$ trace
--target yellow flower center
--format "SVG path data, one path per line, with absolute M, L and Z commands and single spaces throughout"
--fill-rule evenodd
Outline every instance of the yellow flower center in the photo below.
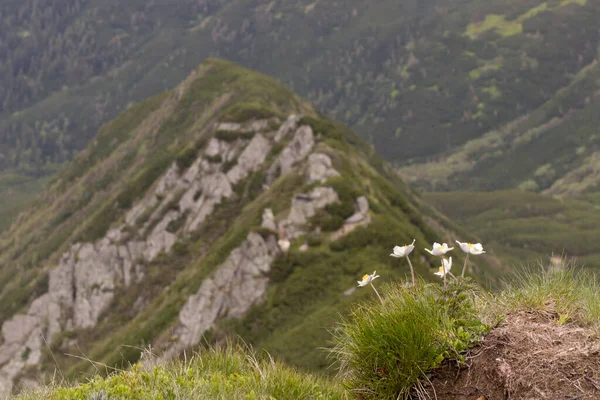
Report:
M 369 278 L 370 275 L 368 274 L 366 274 L 362 277 L 362 281 L 364 281 Z
M 467 246 L 471 248 L 472 247 L 475 245 L 471 243 L 467 243 Z
M 444 266 L 443 265 L 439 267 L 439 271 L 440 273 L 444 273 Z

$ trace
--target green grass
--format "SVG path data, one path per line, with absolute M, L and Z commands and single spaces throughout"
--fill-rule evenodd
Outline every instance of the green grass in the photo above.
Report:
M 25 210 L 28 206 L 34 202 L 35 197 L 52 178 L 51 176 L 44 176 L 40 178 L 32 178 L 22 174 L 5 171 L 0 176 L 0 192 L 2 195 L 0 198 L 0 232 L 7 230 L 15 220 L 19 212 Z
M 522 312 L 552 314 L 557 324 L 573 323 L 595 334 L 600 334 L 600 299 L 597 295 L 600 285 L 598 277 L 585 271 L 568 265 L 560 268 L 539 266 L 506 278 L 504 289 L 495 295 L 484 293 L 468 280 L 449 279 L 447 290 L 443 290 L 441 283 L 427 283 L 420 278 L 413 288 L 403 281 L 387 282 L 379 289 L 382 299 L 381 303 L 370 287 L 359 288 L 363 301 L 350 306 L 352 312 L 336 323 L 333 310 L 323 307 L 311 317 L 328 323 L 335 347 L 331 349 L 320 349 L 340 371 L 336 377 L 326 378 L 301 372 L 273 359 L 269 354 L 257 353 L 245 346 L 235 345 L 227 338 L 225 346 L 208 347 L 186 360 L 163 361 L 146 351 L 140 362 L 125 370 L 117 370 L 103 377 L 97 376 L 79 384 L 70 385 L 58 382 L 18 395 L 15 400 L 118 399 L 171 399 L 194 398 L 227 399 L 362 399 L 406 399 L 416 394 L 427 384 L 428 374 L 446 360 L 462 363 L 468 350 L 509 313 Z M 306 350 L 303 333 L 291 341 L 289 336 L 282 338 L 286 346 Z M 107 368 L 99 362 L 98 369 Z
M 95 377 L 85 383 L 71 387 L 61 387 L 57 385 L 17 396 L 15 400 L 33 400 L 37 399 L 54 400 L 114 399 L 133 400 L 159 399 L 166 400 L 184 399 L 245 400 L 275 399 L 280 400 L 339 400 L 344 398 L 344 389 L 336 383 L 298 372 L 292 368 L 274 361 L 265 354 L 258 355 L 248 347 L 229 345 L 219 349 L 206 350 L 185 361 L 160 362 L 149 353 L 145 353 L 149 362 L 136 364 L 129 370 L 120 372 L 105 378 Z
M 546 261 L 551 254 L 560 254 L 577 259 L 579 264 L 596 271 L 600 270 L 600 244 L 596 239 L 600 234 L 600 216 L 596 204 L 592 203 L 594 197 L 589 197 L 585 200 L 563 200 L 536 193 L 508 190 L 483 193 L 468 192 L 428 193 L 423 197 L 443 213 L 467 230 L 477 235 L 486 246 L 494 249 L 496 255 L 502 259 L 506 264 L 513 265 L 516 269 L 540 259 Z
M 600 282 L 597 275 L 589 271 L 576 269 L 570 262 L 560 268 L 545 268 L 541 266 L 523 270 L 507 281 L 506 287 L 497 298 L 496 313 L 500 315 L 517 311 L 526 311 L 558 313 L 560 322 L 574 321 L 596 333 L 600 333 L 600 298 L 598 294 L 600 290 Z
M 475 38 L 482 33 L 493 30 L 503 36 L 510 36 L 518 34 L 522 32 L 523 28 L 521 23 L 513 21 L 506 21 L 504 15 L 488 14 L 483 22 L 476 24 L 472 23 L 467 26 L 466 35 L 472 38 Z
M 415 385 L 426 380 L 426 372 L 436 367 L 446 358 L 460 358 L 460 354 L 480 339 L 488 327 L 480 321 L 475 305 L 477 292 L 467 286 L 450 285 L 447 292 L 442 292 L 440 284 L 428 284 L 420 280 L 414 288 L 400 285 L 388 285 L 381 290 L 383 301 L 359 305 L 353 312 L 351 317 L 343 320 L 334 332 L 335 347 L 331 353 L 340 361 L 340 373 L 345 386 L 359 399 L 406 399 Z M 368 287 L 359 290 L 372 290 Z

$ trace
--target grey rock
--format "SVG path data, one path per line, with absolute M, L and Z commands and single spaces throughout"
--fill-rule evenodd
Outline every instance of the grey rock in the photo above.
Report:
M 288 217 L 288 220 L 297 225 L 302 225 L 306 223 L 308 219 L 315 215 L 317 210 L 324 207 L 329 204 L 339 201 L 339 197 L 333 188 L 329 187 L 317 187 L 308 195 L 297 195 L 293 198 L 290 213 Z
M 240 131 L 242 127 L 243 126 L 239 123 L 227 122 L 222 122 L 217 125 L 217 126 L 216 130 L 227 131 Z
M 269 125 L 269 119 L 261 119 L 247 122 L 243 124 L 230 122 L 222 122 L 217 125 L 217 130 L 229 131 L 238 132 L 258 132 L 263 131 L 267 129 Z
M 28 336 L 36 327 L 36 320 L 34 317 L 27 315 L 17 315 L 12 318 L 8 320 L 3 324 L 2 329 L 3 339 L 6 344 L 17 343 L 21 342 L 23 338 Z
M 277 231 L 277 226 L 275 220 L 274 214 L 270 208 L 266 208 L 263 212 L 262 217 L 262 221 L 261 226 L 265 228 L 269 229 L 275 232 Z
M 180 173 L 179 169 L 176 163 L 173 163 L 169 168 L 165 174 L 161 177 L 155 189 L 155 193 L 159 195 L 164 195 L 170 191 L 178 182 Z
M 267 184 L 270 185 L 276 178 L 278 174 L 283 175 L 290 171 L 293 165 L 297 162 L 305 158 L 311 151 L 315 143 L 314 136 L 312 130 L 309 126 L 302 126 L 295 131 L 294 137 L 288 145 L 281 153 L 275 162 L 272 164 L 267 173 Z
M 296 132 L 294 138 L 286 148 L 282 152 L 279 158 L 280 169 L 280 173 L 283 174 L 287 173 L 292 167 L 294 163 L 305 158 L 311 150 L 315 143 L 312 128 L 309 126 L 301 126 Z
M 356 202 L 358 210 L 358 212 L 363 213 L 367 213 L 369 210 L 369 204 L 368 200 L 365 196 L 361 196 L 357 198 Z
M 210 157 L 213 157 L 218 155 L 222 153 L 220 152 L 224 152 L 228 149 L 224 148 L 227 144 L 223 144 L 218 140 L 214 138 L 211 138 L 207 145 L 205 149 L 205 154 Z
M 184 348 L 194 345 L 199 342 L 202 334 L 212 327 L 219 318 L 233 318 L 242 316 L 249 308 L 263 297 L 267 287 L 267 279 L 265 275 L 270 269 L 271 264 L 278 252 L 274 237 L 264 240 L 261 235 L 251 232 L 239 248 L 234 249 L 225 262 L 218 267 L 214 273 L 203 281 L 197 293 L 189 298 L 179 314 L 178 341 L 176 348 Z
M 237 163 L 232 169 L 227 172 L 227 177 L 232 184 L 236 184 L 243 179 L 250 173 L 256 171 L 262 164 L 264 162 L 272 147 L 270 141 L 260 134 L 256 134 L 238 158 Z
M 279 143 L 282 139 L 286 137 L 289 133 L 296 130 L 300 117 L 296 115 L 290 115 L 286 121 L 281 125 L 274 138 L 275 142 Z
M 308 183 L 312 183 L 317 182 L 325 183 L 328 178 L 333 177 L 340 176 L 339 172 L 333 168 L 331 159 L 328 155 L 321 153 L 313 153 L 308 157 L 308 161 L 307 176 Z

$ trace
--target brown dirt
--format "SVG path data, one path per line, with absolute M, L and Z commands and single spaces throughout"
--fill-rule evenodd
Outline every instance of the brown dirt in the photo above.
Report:
M 575 324 L 569 323 L 562 325 L 557 324 L 558 316 L 554 313 L 540 313 L 518 312 L 507 316 L 506 320 L 493 329 L 478 346 L 471 351 L 465 364 L 458 368 L 455 362 L 447 364 L 434 371 L 430 379 L 432 385 L 424 384 L 418 398 L 446 400 L 504 400 L 511 399 L 536 400 L 540 399 L 583 400 L 600 399 L 600 338 L 591 334 Z

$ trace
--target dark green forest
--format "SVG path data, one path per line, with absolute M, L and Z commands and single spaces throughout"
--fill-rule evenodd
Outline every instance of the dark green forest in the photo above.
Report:
M 398 2 L 387 0 L 377 2 L 358 0 L 284 2 L 261 0 L 178 0 L 128 1 L 126 6 L 115 0 L 9 0 L 0 5 L 0 53 L 7 55 L 0 60 L 0 138 L 1 168 L 37 175 L 53 171 L 55 166 L 72 158 L 95 134 L 100 125 L 134 102 L 172 87 L 206 56 L 219 56 L 272 75 L 328 113 L 358 130 L 384 157 L 400 165 L 429 159 L 533 110 L 549 100 L 559 89 L 570 84 L 579 71 L 598 57 L 600 4 L 586 0 L 524 1 L 431 0 Z

